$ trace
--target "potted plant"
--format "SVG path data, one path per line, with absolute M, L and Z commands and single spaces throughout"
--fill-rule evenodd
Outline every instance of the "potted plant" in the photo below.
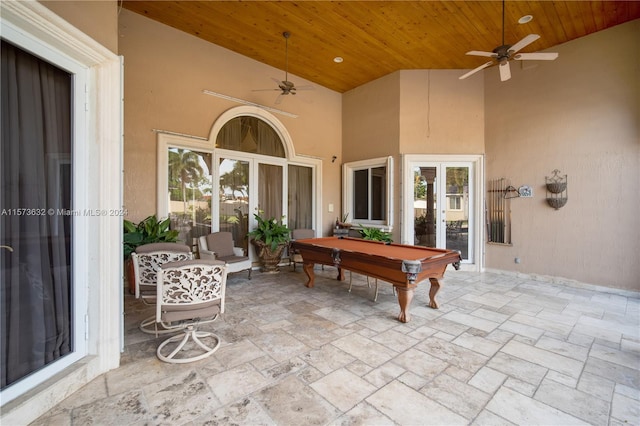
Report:
M 341 229 L 350 229 L 352 226 L 352 224 L 347 222 L 349 214 L 350 213 L 346 213 L 340 218 L 336 218 L 336 228 Z
M 384 231 L 380 228 L 368 227 L 364 227 L 360 226 L 362 227 L 358 230 L 363 239 L 368 240 L 377 241 L 381 241 L 387 243 L 392 243 L 392 237 L 391 233 Z
M 427 232 L 427 218 L 425 214 L 420 216 L 416 216 L 414 223 L 414 228 L 416 236 L 418 242 L 423 243 Z
M 129 290 L 133 295 L 135 292 L 135 280 L 133 272 L 133 264 L 131 260 L 131 255 L 139 246 L 150 243 L 161 242 L 176 242 L 178 237 L 178 230 L 169 230 L 170 222 L 169 218 L 161 221 L 154 215 L 146 218 L 137 224 L 125 219 L 123 222 L 123 250 Z
M 274 218 L 265 219 L 258 214 L 253 214 L 258 224 L 256 228 L 248 233 L 251 242 L 254 246 L 261 265 L 261 272 L 274 273 L 279 272 L 278 264 L 280 263 L 284 249 L 287 247 L 290 239 L 290 230 L 282 221 L 282 217 L 279 221 Z

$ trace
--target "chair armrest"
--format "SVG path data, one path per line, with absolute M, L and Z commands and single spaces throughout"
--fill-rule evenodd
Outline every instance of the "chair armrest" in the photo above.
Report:
M 245 256 L 245 252 L 243 248 L 241 247 L 234 247 L 233 250 L 235 255 L 238 256 Z
M 216 256 L 215 252 L 208 250 L 204 249 L 200 249 L 199 251 L 200 259 L 215 260 L 216 260 Z

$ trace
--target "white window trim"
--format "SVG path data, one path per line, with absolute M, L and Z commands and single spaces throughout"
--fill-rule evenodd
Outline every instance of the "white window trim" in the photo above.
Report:
M 223 112 L 215 121 L 207 138 L 174 133 L 169 131 L 158 131 L 157 156 L 158 161 L 157 180 L 158 187 L 157 206 L 157 213 L 159 217 L 164 218 L 168 217 L 169 207 L 168 199 L 162 188 L 168 187 L 168 149 L 173 146 L 197 151 L 213 153 L 214 165 L 220 156 L 226 156 L 233 158 L 259 159 L 264 162 L 284 166 L 283 179 L 287 179 L 288 165 L 310 166 L 313 170 L 314 205 L 312 209 L 314 229 L 319 230 L 322 223 L 322 159 L 296 154 L 292 139 L 285 126 L 274 115 L 263 109 L 255 106 L 238 106 Z M 285 151 L 285 158 L 281 158 L 220 149 L 215 147 L 215 141 L 220 130 L 228 121 L 239 116 L 256 116 L 271 125 L 283 142 Z M 213 184 L 212 193 L 216 194 L 218 190 L 219 178 L 216 167 L 213 171 Z M 213 211 L 212 216 L 213 231 L 218 225 L 218 212 Z M 287 211 L 287 200 L 283 198 L 283 212 Z M 252 215 L 250 221 L 250 228 L 255 225 Z
M 360 225 L 364 225 L 375 228 L 380 228 L 388 232 L 392 232 L 393 228 L 393 219 L 394 215 L 393 206 L 393 201 L 394 197 L 393 190 L 393 178 L 394 174 L 393 165 L 393 156 L 384 157 L 350 162 L 343 164 L 343 185 L 342 190 L 343 196 L 342 209 L 342 218 L 349 213 L 349 220 L 354 220 L 350 210 L 353 205 L 354 200 L 353 187 L 353 176 L 355 171 L 377 167 L 386 167 L 386 198 L 385 203 L 386 215 L 386 219 L 382 221 L 375 221 L 363 220 L 353 224 L 356 228 Z
M 74 131 L 74 173 L 76 177 L 74 191 L 74 208 L 118 212 L 122 207 L 122 59 L 37 2 L 2 1 L 0 5 L 0 30 L 3 38 L 75 74 L 76 79 L 86 76 L 86 89 L 74 94 L 76 104 L 85 110 L 83 124 Z M 81 362 L 75 359 L 65 370 L 66 374 L 59 374 L 36 386 L 23 380 L 2 392 L 2 424 L 28 424 L 99 375 L 118 366 L 121 346 L 122 280 L 122 216 L 115 214 L 100 217 L 76 216 L 73 274 L 76 294 L 82 314 L 88 337 Z

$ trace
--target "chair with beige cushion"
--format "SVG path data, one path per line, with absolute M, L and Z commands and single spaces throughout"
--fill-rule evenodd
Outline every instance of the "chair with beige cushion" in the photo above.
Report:
M 235 246 L 231 232 L 215 232 L 198 238 L 200 259 L 218 260 L 223 261 L 227 264 L 228 273 L 233 273 L 241 271 L 248 270 L 248 279 L 251 279 L 251 273 L 252 263 L 249 257 L 245 253 L 243 248 Z
M 227 265 L 223 261 L 195 259 L 163 264 L 157 275 L 157 289 L 156 320 L 163 329 L 182 332 L 163 341 L 157 348 L 157 355 L 160 360 L 170 363 L 187 363 L 203 359 L 213 354 L 220 345 L 221 339 L 212 332 L 199 330 L 199 326 L 215 321 L 225 308 L 225 293 L 227 274 Z
M 315 231 L 312 229 L 294 229 L 292 232 L 292 236 L 291 241 L 299 240 L 304 239 L 315 238 Z M 295 272 L 296 264 L 297 263 L 303 264 L 303 259 L 300 253 L 292 248 L 290 244 L 289 249 L 289 260 L 293 265 L 293 269 Z
M 135 282 L 135 297 L 140 299 L 146 304 L 155 304 L 157 295 L 157 273 L 161 265 L 169 262 L 187 260 L 192 259 L 191 249 L 187 245 L 179 243 L 171 243 L 164 242 L 160 243 L 152 243 L 139 246 L 131 256 L 133 261 Z M 156 327 L 155 315 L 142 321 L 139 326 L 140 330 L 146 333 L 155 333 L 159 332 Z

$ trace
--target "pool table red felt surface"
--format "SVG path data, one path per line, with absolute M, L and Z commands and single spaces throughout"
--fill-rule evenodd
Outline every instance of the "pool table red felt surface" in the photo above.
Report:
M 397 244 L 386 244 L 381 242 L 352 238 L 327 237 L 298 240 L 292 242 L 292 248 L 301 254 L 303 261 L 303 268 L 308 278 L 307 287 L 314 287 L 314 264 L 332 265 L 338 267 L 338 279 L 343 281 L 345 269 L 389 282 L 396 287 L 401 311 L 397 319 L 407 323 L 410 319 L 409 306 L 418 283 L 426 279 L 431 282 L 429 306 L 435 309 L 439 307 L 435 298 L 440 286 L 438 279 L 443 277 L 448 264 L 453 264 L 457 269 L 461 260 L 460 253 L 456 251 Z

